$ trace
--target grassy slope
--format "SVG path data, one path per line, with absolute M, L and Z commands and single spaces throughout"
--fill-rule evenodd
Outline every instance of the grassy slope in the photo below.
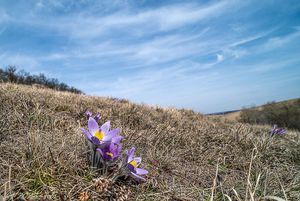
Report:
M 234 111 L 236 112 L 231 112 L 226 114 L 216 115 L 211 115 L 214 116 L 219 117 L 224 120 L 225 119 L 231 121 L 237 121 L 240 117 L 241 111 Z M 295 104 L 295 103 L 298 99 L 297 97 L 296 99 L 292 99 L 278 102 L 272 103 L 275 105 L 281 105 L 286 104 L 291 105 Z M 260 110 L 264 105 L 260 105 L 262 106 L 257 106 L 256 108 Z
M 235 112 L 231 112 L 226 114 L 214 115 L 207 115 L 210 117 L 216 118 L 220 118 L 220 120 L 224 121 L 228 120 L 229 121 L 239 121 L 237 120 L 241 117 L 240 116 L 241 111 L 237 111 Z
M 143 157 L 142 166 L 150 171 L 147 182 L 137 186 L 130 186 L 130 198 L 134 200 L 210 200 L 212 191 L 214 200 L 222 200 L 225 194 L 229 196 L 234 200 L 238 199 L 232 188 L 234 188 L 240 198 L 244 199 L 248 188 L 247 200 L 257 200 L 265 195 L 272 195 L 299 201 L 300 181 L 300 134 L 290 130 L 285 137 L 276 136 L 272 139 L 268 137 L 268 128 L 236 123 L 226 123 L 186 110 L 165 109 L 133 104 L 123 100 L 118 100 L 81 95 L 77 95 L 65 92 L 55 92 L 51 90 L 10 84 L 0 84 L 0 177 L 1 195 L 12 196 L 16 198 L 59 200 L 65 199 L 77 200 L 80 192 L 86 192 L 94 199 L 103 196 L 95 192 L 94 179 L 98 175 L 88 167 L 85 153 L 86 149 L 85 140 L 79 128 L 88 126 L 83 114 L 87 109 L 94 112 L 101 112 L 102 116 L 101 122 L 111 119 L 113 128 L 120 127 L 125 138 L 123 144 L 125 149 L 135 146 L 139 155 Z M 214 176 L 218 166 L 218 177 Z

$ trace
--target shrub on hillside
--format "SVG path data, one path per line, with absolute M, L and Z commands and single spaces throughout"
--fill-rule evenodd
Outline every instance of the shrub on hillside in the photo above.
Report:
M 244 123 L 259 124 L 277 124 L 280 126 L 288 128 L 296 129 L 300 130 L 300 99 L 296 99 L 298 100 L 288 101 L 280 103 L 271 102 L 266 104 L 261 107 L 256 108 L 256 107 L 242 109 L 240 117 L 240 121 Z

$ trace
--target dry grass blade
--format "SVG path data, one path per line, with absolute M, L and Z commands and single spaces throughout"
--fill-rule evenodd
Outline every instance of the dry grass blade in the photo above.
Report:
M 232 199 L 226 194 L 223 195 L 230 201 L 232 201 Z
M 215 177 L 213 182 L 213 186 L 211 192 L 211 199 L 209 200 L 213 201 L 214 199 L 214 192 L 217 184 L 218 172 L 218 168 L 219 164 L 217 162 Z
M 262 198 L 265 199 L 269 199 L 279 201 L 286 201 L 286 200 L 279 197 L 273 196 L 266 196 Z
M 286 193 L 283 186 L 277 173 L 276 172 L 276 176 L 277 178 L 283 193 L 286 201 L 288 200 L 286 194 Z
M 238 201 L 242 201 L 239 196 L 236 190 L 234 188 L 232 189 Z
M 247 200 L 248 196 L 248 190 L 250 195 L 251 196 L 251 200 L 254 201 L 254 197 L 251 192 L 252 185 L 250 179 L 252 166 L 253 160 L 255 157 L 256 146 L 252 151 L 250 164 L 249 167 L 247 180 L 247 184 L 246 191 L 245 200 Z

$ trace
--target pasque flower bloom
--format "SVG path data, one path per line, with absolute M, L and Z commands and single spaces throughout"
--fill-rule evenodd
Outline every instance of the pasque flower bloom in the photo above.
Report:
M 283 135 L 286 134 L 286 130 L 283 128 L 278 127 L 276 124 L 274 125 L 273 126 L 273 127 L 270 131 L 271 136 L 273 136 L 277 134 L 279 135 Z
M 117 128 L 110 131 L 110 121 L 109 121 L 105 123 L 99 128 L 99 126 L 97 122 L 94 118 L 90 117 L 89 116 L 88 125 L 88 131 L 83 128 L 82 129 L 82 130 L 85 134 L 88 140 L 92 142 L 92 143 L 96 145 L 113 143 L 116 144 L 118 144 L 121 140 L 123 137 L 119 135 L 121 129 Z
M 104 161 L 115 161 L 120 155 L 122 146 L 120 145 L 122 144 L 117 144 L 111 143 L 105 146 L 101 149 L 102 148 L 97 148 L 97 151 L 100 152 L 101 155 Z
M 94 118 L 97 122 L 98 122 L 101 117 L 100 113 L 97 113 Z M 88 120 L 91 116 L 92 118 L 92 112 L 88 111 L 85 113 L 87 118 Z
M 145 181 L 145 178 L 144 178 L 139 175 L 144 175 L 148 174 L 148 171 L 144 169 L 138 167 L 140 164 L 142 159 L 140 158 L 142 157 L 134 157 L 135 148 L 133 146 L 128 153 L 128 151 L 126 151 L 126 156 L 125 161 L 126 165 L 125 166 L 130 174 L 131 175 L 136 179 Z
M 110 121 L 108 121 L 99 127 L 98 121 L 101 118 L 99 113 L 93 118 L 91 111 L 87 111 L 86 115 L 88 119 L 88 130 L 82 128 L 82 130 L 86 136 L 88 143 L 87 143 L 89 148 L 88 157 L 93 168 L 101 169 L 103 174 L 107 174 L 108 171 L 111 171 L 111 167 L 115 166 L 119 160 L 116 160 L 121 156 L 121 152 L 122 146 L 120 143 L 123 137 L 120 134 L 120 129 L 118 128 L 110 130 Z M 141 161 L 141 157 L 134 157 L 135 148 L 133 146 L 128 153 L 126 150 L 126 156 L 120 168 L 118 168 L 118 173 L 114 177 L 113 181 L 115 181 L 119 178 L 127 178 L 129 175 L 138 181 L 145 181 L 145 178 L 141 176 L 148 174 L 148 171 L 139 167 Z

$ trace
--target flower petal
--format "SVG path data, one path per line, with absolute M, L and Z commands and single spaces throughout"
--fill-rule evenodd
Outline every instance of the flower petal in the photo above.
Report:
M 114 145 L 114 149 L 112 151 L 113 155 L 113 159 L 117 159 L 120 155 L 122 147 L 122 146 L 120 143 L 119 146 L 118 144 L 116 148 L 115 146 L 117 145 Z
M 115 151 L 115 145 L 112 143 L 110 143 L 108 147 L 110 149 L 108 149 L 111 153 L 114 149 Z
M 148 171 L 144 169 L 140 168 L 135 168 L 136 174 L 141 175 L 149 174 L 148 173 Z
M 135 168 L 132 164 L 128 164 L 127 167 L 130 173 L 131 172 L 135 172 Z
M 88 121 L 88 127 L 91 134 L 94 135 L 96 131 L 100 130 L 99 129 L 99 126 L 97 122 L 94 118 L 90 117 Z
M 117 144 L 121 143 L 120 142 L 123 138 L 123 136 L 116 136 L 118 137 L 114 137 L 111 139 L 112 143 Z
M 110 143 L 112 142 L 112 136 L 110 135 L 104 135 L 103 140 L 102 138 L 103 143 L 107 143 L 105 144 Z
M 120 133 L 120 129 L 118 128 L 116 128 L 110 131 L 109 132 L 108 134 L 112 136 L 112 138 L 116 136 Z
M 137 163 L 138 166 L 141 162 L 142 160 L 142 158 L 141 157 L 134 157 L 133 161 L 134 159 Z
M 98 145 L 100 144 L 100 142 L 96 137 L 92 136 L 91 141 L 92 139 L 93 144 Z
M 125 155 L 124 160 L 123 160 L 126 165 L 128 162 L 128 150 L 125 150 Z
M 84 133 L 89 141 L 92 141 L 92 138 L 91 140 L 92 136 L 86 129 L 82 128 L 81 129 Z
M 110 121 L 108 121 L 101 126 L 101 131 L 102 131 L 107 135 L 109 131 L 110 125 Z
M 91 116 L 92 118 L 92 112 L 88 111 L 85 112 L 87 113 L 85 113 L 88 120 Z
M 146 181 L 146 179 L 132 172 L 131 173 L 131 174 L 134 178 L 139 180 Z
M 279 128 L 278 131 L 279 136 L 280 135 L 284 135 L 286 132 L 287 131 L 283 128 Z
M 98 122 L 101 117 L 100 113 L 97 113 L 95 117 L 93 118 Z
M 116 150 L 116 155 L 119 156 L 121 152 L 122 146 L 123 145 L 119 144 Z
M 133 159 L 134 154 L 135 150 L 135 149 L 136 148 L 132 147 L 129 152 L 127 162 L 131 162 Z

